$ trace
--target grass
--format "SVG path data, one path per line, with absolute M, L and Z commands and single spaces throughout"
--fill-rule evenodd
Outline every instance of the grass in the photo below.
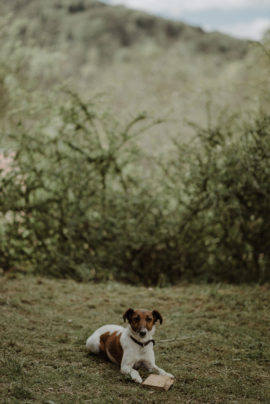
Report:
M 235 403 L 270 403 L 270 378 L 269 374 L 270 354 L 269 334 L 270 286 L 191 285 L 187 284 L 162 289 L 125 286 L 116 283 L 100 284 L 79 284 L 69 280 L 51 280 L 43 278 L 19 277 L 1 277 L 1 315 L 1 348 L 0 385 L 1 403 L 122 403 Z M 108 323 L 122 323 L 122 314 L 129 307 L 157 308 L 164 315 L 164 325 L 157 327 L 155 352 L 158 365 L 176 376 L 177 380 L 173 388 L 167 393 L 145 390 L 119 373 L 118 367 L 98 357 L 87 354 L 85 350 L 85 339 L 99 326 Z M 142 372 L 143 378 L 148 374 Z

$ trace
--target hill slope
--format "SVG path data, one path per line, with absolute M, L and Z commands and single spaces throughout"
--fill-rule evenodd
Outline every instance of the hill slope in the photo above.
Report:
M 31 107 L 25 105 L 25 100 L 38 103 L 60 85 L 65 84 L 77 91 L 84 97 L 88 98 L 98 93 L 106 94 L 110 107 L 120 118 L 128 114 L 134 115 L 144 110 L 155 116 L 168 118 L 167 128 L 155 129 L 153 140 L 151 131 L 145 136 L 144 145 L 152 151 L 168 144 L 168 136 L 173 135 L 184 139 L 192 133 L 187 121 L 205 125 L 208 118 L 206 111 L 210 105 L 215 116 L 226 108 L 233 112 L 248 101 L 253 109 L 258 99 L 257 79 L 264 77 L 264 71 L 259 73 L 260 56 L 249 58 L 249 42 L 236 39 L 220 33 L 206 33 L 202 29 L 156 17 L 120 6 L 110 6 L 94 0 L 11 0 L 0 4 L 0 62 L 0 88 L 2 117 L 7 115 L 7 111 L 22 110 L 22 101 L 27 115 Z M 265 88 L 264 82 L 261 87 Z
M 245 55 L 247 51 L 247 42 L 218 33 L 206 33 L 200 28 L 192 27 L 184 23 L 171 21 L 149 15 L 140 11 L 135 11 L 119 6 L 110 6 L 94 0 L 47 0 L 46 2 L 38 0 L 11 0 L 0 7 L 6 12 L 11 12 L 15 19 L 22 19 L 20 26 L 19 35 L 24 42 L 37 43 L 42 46 L 50 46 L 58 49 L 64 46 L 70 49 L 83 46 L 87 54 L 91 48 L 97 48 L 101 59 L 115 56 L 120 49 L 137 46 L 143 47 L 146 42 L 150 41 L 164 51 L 169 47 L 184 43 L 188 46 L 192 46 L 194 52 L 198 52 L 222 55 L 229 59 L 237 59 Z

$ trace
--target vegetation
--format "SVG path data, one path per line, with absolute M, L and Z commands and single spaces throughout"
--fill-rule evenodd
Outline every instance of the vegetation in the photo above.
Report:
M 70 276 L 82 280 L 106 278 L 109 274 L 135 280 L 137 273 L 127 275 L 130 270 L 128 262 L 136 245 L 139 250 L 144 242 L 156 239 L 156 235 L 149 235 L 150 228 L 153 232 L 159 215 L 152 216 L 152 210 L 157 203 L 147 186 L 149 181 L 143 185 L 143 177 L 135 166 L 143 163 L 139 150 L 133 140 L 143 129 L 133 130 L 134 125 L 146 118 L 142 115 L 137 117 L 122 129 L 111 115 L 98 114 L 95 110 L 95 105 L 83 103 L 76 95 L 72 94 L 69 104 L 60 110 L 58 130 L 53 132 L 46 132 L 47 128 L 33 133 L 18 129 L 15 135 L 10 136 L 15 150 L 10 167 L 2 172 L 1 181 L 2 198 L 1 207 L 3 227 L 1 237 L 1 265 L 6 271 L 15 265 L 32 267 L 38 272 L 60 276 Z M 159 205 L 158 212 L 163 208 Z
M 269 366 L 270 356 L 268 332 L 269 326 L 270 292 L 267 286 L 185 285 L 163 289 L 125 286 L 114 283 L 98 284 L 79 284 L 69 280 L 51 280 L 35 277 L 11 279 L 7 277 L 1 281 L 1 394 L 3 403 L 47 403 L 51 402 L 80 403 L 161 403 L 165 401 L 171 403 L 234 403 L 245 404 L 268 403 L 270 399 L 269 382 Z M 155 351 L 157 364 L 176 375 L 176 384 L 166 393 L 146 390 L 122 376 L 116 365 L 86 353 L 85 340 L 98 327 L 109 322 L 121 324 L 123 311 L 130 307 L 158 308 L 164 317 L 164 325 L 157 326 Z M 148 372 L 142 372 L 143 378 L 147 378 Z
M 270 357 L 268 337 L 270 300 L 268 283 L 270 279 L 270 119 L 269 32 L 260 44 L 250 44 L 216 33 L 208 34 L 197 28 L 89 0 L 11 0 L 0 4 L 0 232 L 1 348 L 0 393 L 2 403 L 87 403 L 157 403 L 167 401 L 171 403 L 268 403 L 270 399 L 268 370 Z M 87 336 L 100 325 L 110 322 L 119 323 L 123 313 L 129 306 L 156 308 L 164 314 L 165 324 L 157 330 L 156 362 L 177 376 L 176 385 L 166 394 L 145 390 L 124 378 L 113 364 L 104 362 L 101 358 L 86 355 L 84 346 Z
M 35 272 L 58 276 L 70 276 L 80 280 L 96 280 L 111 277 L 132 282 L 163 284 L 168 281 L 173 282 L 184 277 L 236 282 L 265 281 L 270 279 L 269 231 L 268 222 L 270 218 L 269 190 L 270 117 L 265 116 L 239 130 L 236 137 L 228 124 L 198 132 L 199 143 L 188 150 L 178 146 L 178 152 L 169 162 L 167 156 L 163 164 L 157 163 L 150 166 L 148 177 L 145 157 L 133 140 L 146 128 L 136 126 L 146 117 L 141 114 L 123 128 L 109 115 L 98 115 L 94 105 L 84 103 L 77 95 L 71 94 L 70 102 L 60 112 L 57 132 L 48 132 L 48 127 L 38 132 L 19 130 L 10 138 L 14 143 L 12 159 L 9 168 L 2 171 L 1 182 L 2 197 L 1 202 L 2 221 L 1 248 L 1 265 L 6 271 L 15 266 L 34 268 Z M 159 176 L 164 171 L 162 185 Z
M 58 277 L 71 277 L 77 280 L 102 280 L 115 279 L 132 283 L 163 285 L 185 279 L 237 282 L 264 282 L 270 279 L 269 218 L 269 155 L 270 149 L 269 87 L 269 39 L 248 52 L 247 43 L 218 34 L 206 34 L 202 30 L 139 13 L 94 2 L 51 1 L 46 4 L 32 1 L 21 2 L 13 1 L 1 6 L 7 18 L 0 21 L 1 30 L 0 73 L 1 113 L 0 232 L 0 266 L 5 273 L 13 269 Z M 98 87 L 101 91 L 114 81 L 116 72 L 121 78 L 120 93 L 114 92 L 115 102 L 105 96 L 93 96 Z M 154 95 L 157 118 L 150 119 L 135 106 L 143 95 L 149 108 Z M 174 121 L 175 115 L 168 116 L 163 105 L 169 94 L 177 114 L 183 117 Z M 192 118 L 193 128 L 178 130 L 187 107 Z M 212 101 L 220 89 L 224 97 L 221 103 Z M 86 49 L 97 58 L 87 60 Z M 235 108 L 241 102 L 244 111 Z M 255 59 L 257 72 L 251 67 Z M 89 80 L 91 90 L 85 88 Z M 121 24 L 124 16 L 127 24 Z M 202 94 L 197 98 L 200 86 Z
M 167 118 L 166 127 L 161 126 L 147 132 L 141 141 L 143 147 L 156 153 L 169 148 L 171 144 L 170 139 L 173 135 L 188 140 L 192 132 L 188 122 L 206 125 L 206 104 L 212 102 L 213 113 L 228 107 L 233 113 L 241 104 L 247 113 L 256 109 L 265 95 L 268 68 L 265 63 L 263 52 L 256 52 L 256 45 L 218 33 L 206 33 L 202 29 L 148 15 L 139 11 L 129 10 L 123 7 L 114 7 L 90 0 L 79 1 L 75 0 L 34 0 L 22 1 L 14 0 L 1 3 L 0 8 L 2 19 L 0 26 L 1 56 L 0 91 L 5 93 L 4 101 L 14 120 L 14 105 L 18 118 L 19 110 L 24 121 L 31 111 L 42 105 L 44 99 L 53 98 L 52 103 L 57 104 L 58 100 L 55 94 L 56 87 L 64 83 L 84 99 L 90 99 L 97 93 L 105 93 L 110 104 L 110 109 L 124 122 L 143 111 L 148 111 L 151 115 Z M 31 101 L 31 106 L 27 105 L 26 101 Z
M 244 56 L 247 52 L 247 43 L 220 33 L 207 33 L 200 28 L 190 26 L 181 22 L 175 22 L 161 18 L 155 17 L 140 11 L 132 11 L 127 8 L 120 6 L 111 7 L 97 0 L 49 0 L 45 3 L 39 0 L 27 0 L 23 2 L 19 0 L 14 0 L 1 6 L 5 13 L 11 13 L 11 18 L 16 20 L 19 28 L 17 34 L 25 43 L 60 50 L 63 45 L 81 58 L 83 50 L 87 47 L 88 51 L 84 58 L 91 58 L 95 52 L 97 59 L 101 64 L 106 59 L 117 59 L 120 49 L 127 48 L 129 57 L 134 52 L 141 52 L 146 43 L 151 41 L 159 53 L 166 46 L 174 46 L 180 42 L 193 47 L 195 52 L 219 54 L 226 59 L 237 59 Z
M 269 253 L 268 233 L 270 192 L 269 184 L 270 120 L 269 115 L 263 115 L 251 124 L 247 124 L 235 134 L 230 124 L 222 122 L 221 126 L 198 131 L 199 143 L 197 149 L 192 147 L 189 157 L 188 164 L 184 164 L 181 178 L 183 183 L 179 188 L 181 192 L 179 199 L 179 205 L 182 209 L 179 219 L 178 240 L 186 256 L 185 271 L 192 269 L 192 276 L 202 276 L 208 280 L 225 280 L 232 282 L 269 281 Z M 172 187 L 176 182 L 176 178 L 179 174 L 178 166 L 172 180 Z

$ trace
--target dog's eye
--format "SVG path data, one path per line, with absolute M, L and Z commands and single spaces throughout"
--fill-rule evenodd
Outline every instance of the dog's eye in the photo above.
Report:
M 149 317 L 147 317 L 146 320 L 147 322 L 151 322 L 153 320 Z
M 140 321 L 140 317 L 138 316 L 139 317 L 135 317 L 134 320 L 135 322 L 139 322 Z

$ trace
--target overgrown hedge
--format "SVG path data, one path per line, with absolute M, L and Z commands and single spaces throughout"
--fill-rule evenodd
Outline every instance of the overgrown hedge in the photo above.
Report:
M 183 197 L 179 199 L 179 203 L 185 205 L 179 221 L 179 237 L 186 251 L 187 259 L 186 267 L 192 276 L 199 277 L 209 280 L 236 282 L 262 282 L 270 279 L 270 116 L 261 115 L 256 120 L 237 130 L 225 125 L 211 129 L 198 131 L 199 143 L 196 150 L 192 149 L 190 159 L 186 167 L 188 173 L 183 179 Z
M 9 138 L 12 151 L 12 167 L 2 170 L 0 178 L 0 224 L 0 267 L 7 271 L 13 268 L 18 268 L 57 277 L 71 277 L 78 280 L 98 280 L 112 278 L 133 283 L 156 284 L 174 283 L 183 278 L 213 281 L 246 282 L 262 282 L 270 279 L 270 117 L 265 115 L 234 132 L 229 125 L 198 131 L 197 142 L 191 147 L 176 147 L 174 155 L 162 162 L 149 162 L 141 149 L 137 147 L 136 138 L 148 125 L 144 128 L 145 115 L 139 116 L 123 127 L 110 114 L 101 114 L 94 104 L 83 102 L 77 95 L 69 94 L 69 100 L 56 116 L 53 122 L 25 131 L 21 125 Z

